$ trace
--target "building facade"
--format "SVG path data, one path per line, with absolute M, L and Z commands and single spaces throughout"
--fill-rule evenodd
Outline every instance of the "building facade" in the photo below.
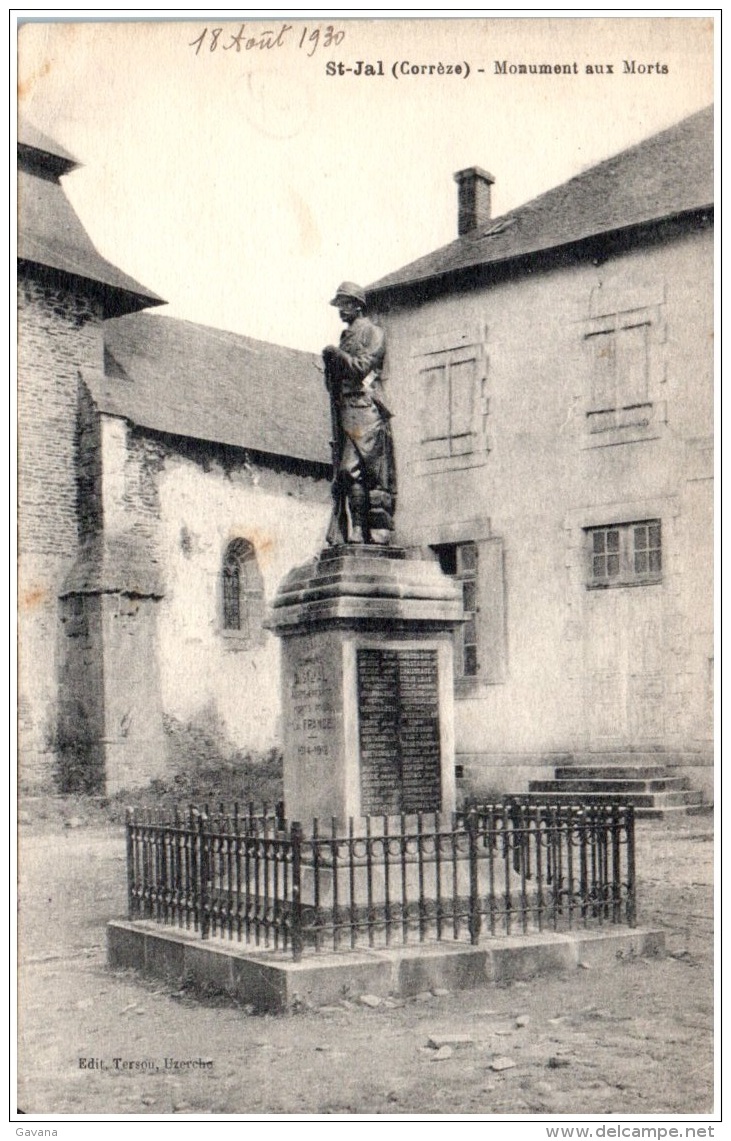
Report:
M 713 129 L 710 109 L 593 168 L 502 218 L 491 217 L 492 176 L 477 167 L 459 172 L 457 241 L 370 286 L 368 303 L 387 335 L 386 371 L 399 470 L 398 542 L 429 554 L 462 583 L 465 621 L 456 638 L 456 757 L 468 791 L 520 792 L 560 760 L 664 758 L 711 792 L 713 732 Z M 76 161 L 31 127 L 19 132 L 19 735 L 21 783 L 114 790 L 146 783 L 167 768 L 170 726 L 219 730 L 232 749 L 264 750 L 279 742 L 279 646 L 263 619 L 281 579 L 322 547 L 329 510 L 329 421 L 319 361 L 312 355 L 147 312 L 162 300 L 100 257 L 66 199 L 61 183 Z
M 389 389 L 399 465 L 399 528 L 404 544 L 431 550 L 445 571 L 463 581 L 466 622 L 459 636 L 456 720 L 458 758 L 472 787 L 517 792 L 563 758 L 635 760 L 657 753 L 692 776 L 693 784 L 710 793 L 713 734 L 713 129 L 710 109 L 599 165 L 500 219 L 490 217 L 491 175 L 477 167 L 458 173 L 458 240 L 375 283 L 368 290 L 369 304 L 387 333 Z
M 278 741 L 278 642 L 262 626 L 265 608 L 292 562 L 309 557 L 322 541 L 329 508 L 328 418 L 322 378 L 312 355 L 144 312 L 161 300 L 100 257 L 66 199 L 60 180 L 77 165 L 70 155 L 29 126 L 19 131 L 19 274 L 18 420 L 19 460 L 19 747 L 21 785 L 114 791 L 146 782 L 164 772 L 169 761 L 165 725 L 214 728 L 233 748 L 268 749 Z

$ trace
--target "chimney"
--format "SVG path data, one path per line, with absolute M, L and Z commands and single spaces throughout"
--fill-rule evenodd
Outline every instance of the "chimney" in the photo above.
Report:
M 458 235 L 462 236 L 489 223 L 491 219 L 491 187 L 496 181 L 491 174 L 479 167 L 471 167 L 454 173 L 454 178 L 458 185 Z

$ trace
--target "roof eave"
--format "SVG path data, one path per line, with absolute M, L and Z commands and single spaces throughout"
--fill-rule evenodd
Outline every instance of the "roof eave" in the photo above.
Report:
M 286 453 L 267 450 L 256 444 L 251 445 L 239 442 L 232 442 L 204 433 L 196 433 L 168 427 L 163 427 L 147 418 L 138 416 L 110 405 L 103 401 L 99 402 L 95 401 L 99 414 L 123 420 L 135 428 L 160 436 L 190 441 L 196 441 L 221 448 L 245 453 L 252 458 L 261 457 L 264 461 L 267 457 L 281 465 L 285 465 L 290 461 L 329 476 L 331 469 L 331 463 L 324 459 L 290 452 Z
M 18 157 L 19 167 L 27 169 L 31 173 L 39 174 L 57 180 L 83 165 L 70 155 L 44 150 L 31 144 L 18 141 Z
M 378 298 L 409 291 L 428 284 L 433 285 L 441 281 L 445 287 L 463 277 L 486 271 L 493 267 L 507 268 L 510 264 L 522 265 L 534 259 L 544 258 L 548 254 L 603 242 L 616 235 L 638 232 L 684 218 L 713 213 L 714 202 L 657 217 L 652 217 L 622 226 L 613 226 L 603 230 L 596 230 L 558 243 L 552 242 L 515 253 L 509 253 L 459 266 L 379 286 L 366 287 L 366 296 L 369 306 Z
M 18 265 L 38 266 L 49 279 L 71 283 L 77 290 L 98 296 L 102 302 L 105 319 L 123 316 L 149 308 L 167 304 L 166 300 L 153 293 L 128 289 L 107 283 L 51 265 L 28 258 L 18 258 Z

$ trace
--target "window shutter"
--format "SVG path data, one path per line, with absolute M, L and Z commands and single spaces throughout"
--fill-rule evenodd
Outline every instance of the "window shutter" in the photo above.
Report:
M 490 684 L 500 684 L 507 680 L 508 656 L 506 605 L 505 556 L 503 538 L 495 537 L 479 544 L 480 576 L 479 580 L 480 654 L 481 665 L 480 677 L 483 682 Z
M 593 352 L 592 388 L 592 411 L 598 411 L 614 409 L 616 405 L 616 355 L 615 334 L 613 330 L 594 335 L 591 337 Z
M 452 455 L 461 455 L 471 452 L 473 448 L 476 377 L 476 356 L 451 361 L 449 368 L 450 390 L 450 438 Z
M 646 402 L 648 397 L 648 364 L 647 341 L 649 324 L 642 324 L 621 329 L 617 336 L 617 375 L 619 383 L 618 403 L 622 408 Z
M 416 342 L 411 352 L 415 362 L 414 375 L 417 387 L 421 433 L 420 461 L 424 463 L 421 474 L 434 470 L 481 466 L 487 453 L 485 430 L 486 400 L 484 389 L 484 373 L 486 369 L 485 345 L 486 329 L 480 325 L 472 328 L 435 331 Z
M 446 363 L 441 365 L 425 368 L 420 373 L 422 388 L 422 412 L 423 434 L 422 440 L 425 457 L 435 458 L 449 454 L 449 383 Z
M 587 423 L 591 433 L 614 432 L 611 442 L 629 442 L 634 439 L 654 438 L 648 432 L 656 432 L 662 416 L 662 406 L 657 401 L 653 407 L 653 395 L 662 376 L 659 346 L 664 340 L 664 323 L 659 307 L 635 307 L 629 299 L 613 298 L 617 308 L 613 312 L 608 309 L 610 296 L 599 299 L 593 296 L 592 309 L 602 309 L 603 315 L 594 315 L 583 332 L 587 343 L 589 371 L 587 397 Z

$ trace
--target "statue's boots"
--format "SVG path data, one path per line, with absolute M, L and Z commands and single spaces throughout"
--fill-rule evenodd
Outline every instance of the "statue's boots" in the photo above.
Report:
M 348 543 L 362 544 L 367 541 L 367 499 L 365 491 L 360 486 L 353 484 L 349 490 L 348 501 L 351 522 Z
M 393 526 L 393 519 L 394 499 L 390 493 L 375 488 L 370 492 L 367 524 L 371 543 L 379 545 L 387 545 L 391 542 Z

